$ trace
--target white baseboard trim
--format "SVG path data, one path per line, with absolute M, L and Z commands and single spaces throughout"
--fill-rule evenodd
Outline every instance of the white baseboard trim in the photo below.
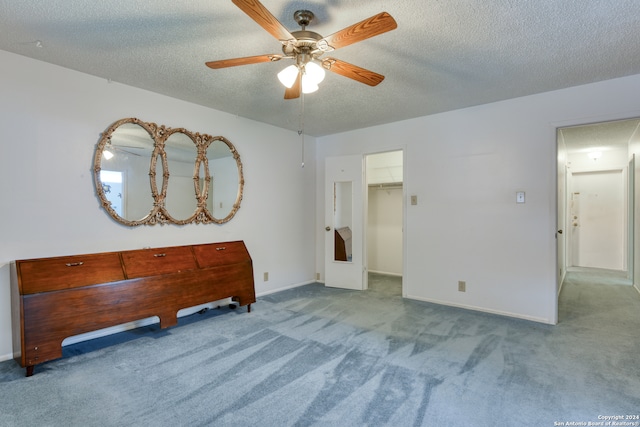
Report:
M 374 270 L 368 270 L 368 272 L 376 274 L 380 274 L 390 276 L 398 277 L 402 277 L 402 273 L 395 273 L 382 271 Z
M 268 295 L 286 290 L 295 288 L 303 286 L 314 283 L 318 283 L 320 281 L 312 280 L 308 281 L 289 285 L 266 291 L 257 293 L 255 297 L 260 297 Z
M 522 315 L 522 314 L 503 311 L 490 309 L 487 308 L 469 305 L 452 303 L 452 302 L 425 298 L 409 295 L 407 295 L 406 298 L 440 305 L 464 309 L 474 311 L 520 319 L 530 321 L 552 325 L 557 324 L 549 319 L 532 316 Z

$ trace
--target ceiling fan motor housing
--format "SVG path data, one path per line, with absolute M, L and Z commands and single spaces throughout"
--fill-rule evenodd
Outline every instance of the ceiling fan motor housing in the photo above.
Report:
M 295 39 L 291 40 L 284 44 L 282 48 L 284 55 L 291 56 L 301 53 L 307 53 L 315 56 L 323 53 L 324 52 L 317 47 L 317 42 L 323 38 L 320 34 L 310 31 L 303 30 L 291 32 Z
M 295 21 L 303 28 L 303 31 L 308 24 L 314 19 L 314 15 L 311 11 L 307 10 L 299 10 L 294 13 L 294 17 Z
M 294 38 L 283 43 L 282 52 L 287 56 L 294 57 L 299 65 L 303 65 L 313 59 L 315 59 L 323 53 L 318 47 L 317 42 L 323 38 L 320 34 L 312 31 L 308 31 L 304 28 L 314 19 L 314 14 L 308 10 L 299 10 L 294 13 L 294 19 L 302 28 L 302 30 L 291 32 L 291 34 Z

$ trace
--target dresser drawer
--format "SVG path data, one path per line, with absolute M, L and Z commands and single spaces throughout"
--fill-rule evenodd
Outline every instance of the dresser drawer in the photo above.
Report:
M 205 268 L 232 264 L 249 261 L 251 260 L 247 249 L 242 241 L 237 241 L 233 242 L 229 242 L 209 244 L 197 245 L 193 246 L 194 253 L 197 261 L 200 268 Z
M 16 261 L 20 291 L 21 295 L 60 290 L 118 281 L 125 279 L 120 260 L 119 253 L 110 253 L 92 254 Z
M 152 276 L 155 276 L 189 270 L 196 269 L 197 266 L 190 246 L 183 246 L 179 247 L 174 247 L 147 249 L 121 252 L 126 274 L 129 279 Z

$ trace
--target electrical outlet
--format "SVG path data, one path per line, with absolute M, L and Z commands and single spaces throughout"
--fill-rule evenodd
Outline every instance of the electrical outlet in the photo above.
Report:
M 264 272 L 264 276 L 263 279 L 265 282 L 269 280 L 269 274 L 268 272 Z
M 316 280 L 320 280 L 320 273 L 316 273 Z
M 466 282 L 464 281 L 458 281 L 458 291 L 461 292 L 466 292 Z

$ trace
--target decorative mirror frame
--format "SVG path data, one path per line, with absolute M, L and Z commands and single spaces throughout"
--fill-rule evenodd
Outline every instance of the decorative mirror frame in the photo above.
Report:
M 126 226 L 177 224 L 182 225 L 193 223 L 202 224 L 212 223 L 221 224 L 228 222 L 233 218 L 240 207 L 243 196 L 244 181 L 242 164 L 239 153 L 231 142 L 222 136 L 211 136 L 206 134 L 194 133 L 183 128 L 171 128 L 149 122 L 145 122 L 135 118 L 123 118 L 113 123 L 101 136 L 96 148 L 93 167 L 95 189 L 101 205 L 114 220 Z M 147 131 L 153 141 L 153 152 L 151 156 L 149 168 L 150 191 L 153 201 L 153 205 L 147 215 L 140 219 L 132 220 L 121 217 L 113 208 L 105 193 L 105 189 L 100 177 L 102 169 L 103 152 L 110 145 L 113 134 L 120 126 L 127 123 L 138 125 Z M 168 212 L 165 204 L 170 176 L 169 165 L 165 145 L 168 138 L 175 133 L 182 133 L 188 136 L 194 143 L 194 168 L 193 177 L 196 206 L 194 213 L 187 219 L 176 219 Z M 209 160 L 206 154 L 208 148 L 214 141 L 220 141 L 227 145 L 236 163 L 238 174 L 238 189 L 236 199 L 228 215 L 221 219 L 215 218 L 206 205 L 212 181 L 209 168 Z M 161 159 L 162 173 L 162 184 L 158 189 L 157 176 L 158 157 Z M 204 184 L 200 186 L 200 171 L 204 168 Z

